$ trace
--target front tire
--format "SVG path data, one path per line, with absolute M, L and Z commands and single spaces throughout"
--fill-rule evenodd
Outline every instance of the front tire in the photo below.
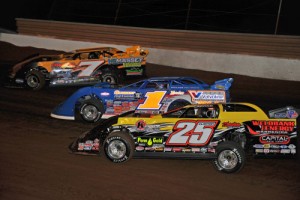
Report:
M 98 122 L 101 118 L 104 112 L 104 107 L 101 101 L 97 99 L 92 99 L 94 98 L 86 100 L 85 99 L 81 105 L 79 113 L 80 114 L 80 118 L 85 122 L 92 123 Z
M 106 158 L 112 162 L 117 163 L 122 163 L 126 162 L 132 158 L 134 151 L 134 143 L 133 139 L 128 133 L 124 132 L 115 132 L 108 135 L 108 136 L 105 140 L 103 145 L 102 152 L 105 154 Z
M 33 70 L 28 72 L 25 78 L 26 84 L 26 86 L 33 90 L 38 90 L 42 89 L 45 85 L 46 81 L 45 82 L 45 77 L 41 72 L 36 70 Z
M 216 149 L 217 154 L 217 158 L 213 161 L 213 163 L 216 169 L 221 172 L 228 173 L 232 173 L 240 171 L 244 166 L 246 158 L 245 153 L 241 146 L 238 144 L 234 142 L 230 141 L 226 141 L 219 144 Z

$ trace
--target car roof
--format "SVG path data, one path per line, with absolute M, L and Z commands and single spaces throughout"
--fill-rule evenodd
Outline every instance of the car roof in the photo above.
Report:
M 162 81 L 166 80 L 164 81 L 169 80 L 187 80 L 185 79 L 200 81 L 199 79 L 192 77 L 181 77 L 175 76 L 171 77 L 173 76 L 170 76 L 166 77 L 152 77 L 146 80 L 153 81 Z
M 187 108 L 192 107 L 202 106 L 203 107 L 215 105 L 243 105 L 251 107 L 257 109 L 255 110 L 260 110 L 262 109 L 258 106 L 252 103 L 244 102 L 228 102 L 226 103 L 207 104 L 192 104 L 184 106 L 185 107 Z
M 112 47 L 96 47 L 94 48 L 89 48 L 77 49 L 73 52 L 79 53 L 81 52 L 85 52 L 100 51 L 110 51 L 108 52 L 112 51 L 115 52 L 120 51 L 119 49 Z

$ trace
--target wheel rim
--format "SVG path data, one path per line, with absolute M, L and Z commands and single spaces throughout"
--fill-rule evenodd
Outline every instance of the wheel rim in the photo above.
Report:
M 82 112 L 84 119 L 89 120 L 87 121 L 92 121 L 96 119 L 97 119 L 100 114 L 100 113 L 96 107 L 92 105 L 87 105 L 82 111 Z
M 110 83 L 113 84 L 116 82 L 114 78 L 112 77 L 106 77 L 104 82 Z
M 28 76 L 27 81 L 27 83 L 29 87 L 34 88 L 38 87 L 39 83 L 39 79 L 35 76 L 32 75 Z
M 119 140 L 115 140 L 111 142 L 110 142 L 107 148 L 107 152 L 109 157 L 113 159 L 119 159 L 125 156 L 126 152 L 126 147 L 125 143 Z
M 238 162 L 238 158 L 236 154 L 231 150 L 225 150 L 221 152 L 218 157 L 218 162 L 221 166 L 222 168 L 227 169 L 232 169 L 237 166 Z

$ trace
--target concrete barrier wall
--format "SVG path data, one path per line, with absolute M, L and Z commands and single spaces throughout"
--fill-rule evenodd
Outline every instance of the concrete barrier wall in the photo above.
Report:
M 158 48 L 153 48 L 146 46 L 142 47 L 149 49 L 150 53 L 148 57 L 148 62 L 158 64 L 183 68 L 217 72 L 237 74 L 264 78 L 285 80 L 300 81 L 300 59 L 296 59 L 272 57 L 247 55 L 239 54 L 219 53 L 195 51 L 162 49 Z M 104 43 L 88 42 L 50 38 L 48 37 L 34 36 L 15 34 L 0 33 L 0 41 L 8 42 L 18 46 L 29 46 L 48 49 L 68 51 L 80 48 L 84 48 L 102 46 L 112 46 L 124 50 L 129 46 Z
M 109 25 L 82 23 L 66 22 L 62 21 L 40 20 L 32 19 L 16 18 L 18 33 L 23 35 L 40 36 L 44 36 L 50 38 L 79 41 L 92 42 L 98 42 L 116 45 L 130 45 L 137 44 L 151 48 L 175 50 L 208 52 L 217 53 L 238 54 L 262 56 L 285 58 L 300 59 L 300 36 L 277 35 L 234 33 L 201 31 L 183 30 L 161 29 Z

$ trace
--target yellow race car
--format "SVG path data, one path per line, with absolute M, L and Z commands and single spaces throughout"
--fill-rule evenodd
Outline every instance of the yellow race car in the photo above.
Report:
M 296 153 L 297 139 L 297 123 L 298 111 L 294 108 L 290 106 L 269 111 L 269 116 L 259 107 L 250 103 L 220 103 L 212 105 L 190 105 L 159 115 L 153 115 L 131 111 L 127 113 L 104 120 L 97 126 L 91 130 L 84 133 L 72 143 L 69 147 L 73 153 L 82 154 L 102 154 L 114 163 L 120 163 L 128 161 L 131 157 L 154 158 L 210 159 L 212 159 L 217 170 L 227 173 L 231 173 L 236 172 L 243 168 L 246 158 L 245 154 L 272 156 L 277 155 L 293 157 Z
M 92 85 L 101 82 L 108 82 L 114 84 L 120 83 L 125 77 L 134 75 L 141 76 L 145 76 L 146 64 L 146 59 L 149 51 L 138 46 L 133 46 L 128 48 L 127 48 L 125 52 L 112 47 L 105 47 L 82 49 L 77 50 L 58 55 L 33 55 L 11 67 L 9 71 L 7 85 L 19 85 L 26 86 L 34 90 L 38 90 L 42 88 L 46 85 L 51 86 L 82 85 Z

